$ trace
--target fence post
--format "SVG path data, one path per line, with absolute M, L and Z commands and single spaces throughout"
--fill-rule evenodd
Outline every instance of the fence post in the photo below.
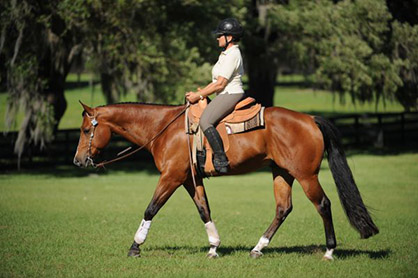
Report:
M 400 116 L 401 114 L 401 140 L 404 145 L 405 141 L 405 113 L 401 113 Z
M 67 156 L 69 157 L 71 156 L 70 145 L 70 132 L 68 131 L 65 132 L 66 152 L 65 150 L 66 154 L 66 158 Z
M 380 148 L 384 147 L 384 133 L 382 121 L 382 114 L 377 114 L 378 120 L 378 128 L 377 137 L 375 143 L 376 146 Z
M 353 116 L 355 117 L 355 139 L 356 145 L 359 145 L 360 144 L 359 123 L 359 116 L 357 115 Z

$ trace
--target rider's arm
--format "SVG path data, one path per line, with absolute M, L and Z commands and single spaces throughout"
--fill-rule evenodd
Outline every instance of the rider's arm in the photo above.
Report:
M 209 84 L 204 88 L 197 91 L 199 92 L 196 92 L 204 98 L 214 93 L 222 92 L 224 90 L 228 83 L 228 80 L 225 78 L 221 76 L 218 76 L 217 81 Z

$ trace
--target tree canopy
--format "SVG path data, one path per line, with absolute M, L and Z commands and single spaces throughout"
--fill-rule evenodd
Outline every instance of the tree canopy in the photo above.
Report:
M 262 71 L 269 73 L 270 67 L 276 70 L 270 78 L 265 78 L 264 85 L 268 80 L 275 81 L 276 72 L 286 71 L 299 72 L 312 77 L 314 86 L 331 90 L 341 95 L 343 101 L 345 95 L 350 95 L 353 102 L 393 101 L 397 100 L 408 110 L 418 110 L 417 76 L 418 70 L 416 57 L 418 50 L 416 45 L 418 25 L 411 26 L 408 22 L 401 23 L 393 19 L 385 1 L 381 0 L 339 1 L 320 0 L 316 1 L 302 0 L 293 0 L 286 4 L 275 4 L 271 1 L 259 1 L 257 22 L 253 26 L 251 35 L 247 40 L 245 46 L 249 51 L 250 69 L 250 85 L 253 70 L 255 77 L 263 75 Z M 256 63 L 263 60 L 264 70 Z
M 417 4 L 413 1 L 360 0 L 353 1 L 309 0 L 275 1 L 262 0 L 208 1 L 184 0 L 120 0 L 116 1 L 94 0 L 53 0 L 49 1 L 9 0 L 0 3 L 0 54 L 2 83 L 6 83 L 9 99 L 8 122 L 12 123 L 19 108 L 24 110 L 25 117 L 20 129 L 15 150 L 20 156 L 27 144 L 43 145 L 51 139 L 66 108 L 64 92 L 65 79 L 75 61 L 82 61 L 88 70 L 100 77 L 103 92 L 108 103 L 117 102 L 120 96 L 128 92 L 135 92 L 139 101 L 166 102 L 172 100 L 176 94 L 202 86 L 210 81 L 210 70 L 219 53 L 213 38 L 210 34 L 220 20 L 227 17 L 237 17 L 246 30 L 242 45 L 249 83 L 249 92 L 265 105 L 272 105 L 277 75 L 283 72 L 301 73 L 310 78 L 314 86 L 329 89 L 341 95 L 350 95 L 352 101 L 398 101 L 408 110 L 418 110 L 418 28 L 416 20 Z

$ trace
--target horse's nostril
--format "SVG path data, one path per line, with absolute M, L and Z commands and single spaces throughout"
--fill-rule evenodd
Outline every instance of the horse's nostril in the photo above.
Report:
M 75 158 L 74 158 L 73 162 L 76 166 L 80 167 L 81 165 L 81 163 Z

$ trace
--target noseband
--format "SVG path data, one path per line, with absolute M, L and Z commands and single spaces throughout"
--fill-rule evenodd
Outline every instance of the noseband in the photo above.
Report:
M 91 123 L 93 127 L 93 128 L 90 134 L 89 144 L 88 149 L 88 153 L 87 160 L 93 167 L 97 167 L 96 166 L 92 158 L 91 148 L 92 146 L 92 141 L 94 137 L 94 133 L 97 125 L 98 125 L 98 121 L 95 118 L 95 116 L 91 116 L 93 117 L 88 117 L 91 119 Z

